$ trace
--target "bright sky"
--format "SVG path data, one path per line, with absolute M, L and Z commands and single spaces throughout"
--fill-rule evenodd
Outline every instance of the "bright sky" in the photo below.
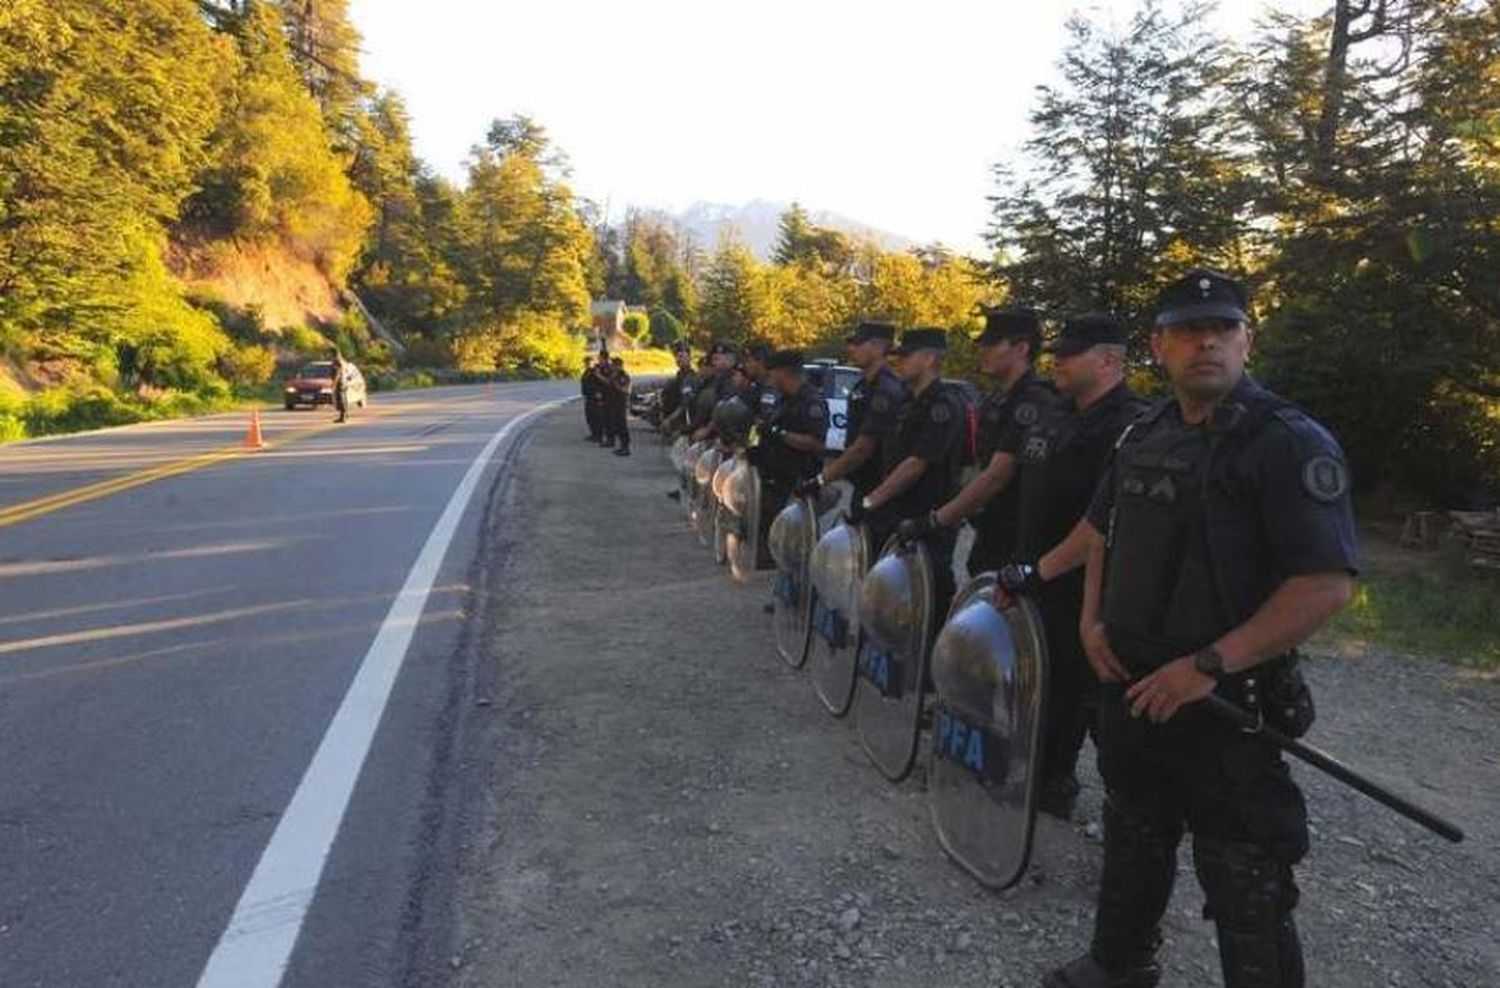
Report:
M 740 0 L 647 0 L 588 2 L 577 0 L 350 0 L 353 16 L 364 37 L 366 74 L 403 94 L 413 115 L 417 151 L 441 173 L 460 178 L 462 161 L 493 118 L 524 111 L 538 119 L 573 162 L 575 190 L 621 213 L 626 204 L 678 210 L 697 200 L 736 204 L 753 199 L 798 200 L 922 242 L 938 239 L 966 250 L 980 250 L 991 164 L 1013 154 L 1024 137 L 1034 88 L 1052 78 L 1071 5 L 1043 0 Z M 1215 18 L 1221 31 L 1243 34 L 1264 9 L 1263 0 L 1224 0 Z M 1084 6 L 1124 23 L 1134 0 L 1105 0 Z M 1281 5 L 1305 11 L 1322 9 L 1327 0 L 1283 0 Z

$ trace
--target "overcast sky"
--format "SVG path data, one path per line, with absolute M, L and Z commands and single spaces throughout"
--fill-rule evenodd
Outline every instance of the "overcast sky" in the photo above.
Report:
M 1051 79 L 1071 6 L 1049 0 L 813 0 L 577 2 L 573 0 L 351 0 L 352 15 L 364 36 L 365 73 L 403 94 L 413 115 L 417 151 L 439 171 L 456 179 L 469 148 L 482 138 L 489 120 L 521 111 L 536 117 L 573 161 L 575 190 L 620 212 L 626 204 L 680 209 L 694 201 L 799 200 L 923 242 L 938 239 L 967 250 L 979 250 L 992 163 L 1016 152 L 1036 86 Z M 1226 0 L 1215 16 L 1222 31 L 1244 32 L 1264 10 L 1262 0 Z M 1133 0 L 1108 0 L 1081 5 L 1105 19 L 1128 20 Z M 1280 7 L 1320 10 L 1325 0 L 1281 0 Z

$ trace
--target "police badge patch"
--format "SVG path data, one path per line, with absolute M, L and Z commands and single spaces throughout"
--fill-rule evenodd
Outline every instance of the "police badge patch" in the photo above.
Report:
M 939 402 L 932 407 L 929 417 L 931 422 L 940 424 L 949 422 L 952 418 L 952 413 L 946 402 Z
M 1346 466 L 1333 457 L 1324 455 L 1315 457 L 1304 465 L 1302 473 L 1303 486 L 1307 493 L 1316 500 L 1325 503 L 1331 503 L 1336 501 L 1347 493 L 1349 486 L 1349 476 Z
M 870 400 L 871 409 L 877 412 L 883 413 L 889 410 L 891 406 L 891 402 L 889 396 L 883 394 L 877 393 Z
M 1027 427 L 1035 425 L 1039 418 L 1039 410 L 1033 402 L 1020 402 L 1015 409 L 1014 418 L 1019 425 Z

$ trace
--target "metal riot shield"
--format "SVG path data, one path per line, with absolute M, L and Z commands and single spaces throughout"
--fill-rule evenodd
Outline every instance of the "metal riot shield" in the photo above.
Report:
M 698 458 L 695 465 L 693 523 L 701 544 L 708 546 L 711 538 L 714 504 L 711 481 L 724 455 L 716 445 L 709 445 Z
M 712 544 L 715 562 L 722 565 L 728 560 L 727 540 L 731 524 L 726 500 L 728 496 L 728 481 L 740 461 L 741 457 L 729 455 L 722 459 L 711 480 L 712 522 Z
M 793 497 L 771 523 L 768 537 L 770 553 L 777 566 L 773 589 L 774 638 L 778 654 L 792 668 L 801 668 L 806 661 L 810 637 L 813 594 L 809 574 L 811 557 L 817 541 L 818 523 L 815 507 L 807 497 Z
M 691 526 L 696 524 L 697 493 L 696 472 L 697 461 L 708 447 L 706 443 L 691 443 L 684 452 L 683 464 L 681 474 L 682 504 Z
M 756 571 L 760 550 L 763 501 L 763 487 L 759 470 L 743 457 L 738 457 L 736 469 L 728 476 L 725 486 L 725 500 L 727 529 L 725 543 L 731 576 L 738 582 L 744 582 Z
M 690 439 L 685 435 L 679 435 L 668 448 L 668 457 L 675 474 L 681 479 L 686 452 L 690 444 Z
M 856 656 L 859 637 L 859 605 L 861 584 L 869 565 L 869 535 L 863 526 L 840 523 L 830 528 L 819 540 L 812 553 L 810 573 L 814 593 L 811 616 L 812 633 L 809 648 L 812 682 L 819 700 L 832 715 L 840 717 L 847 713 L 854 693 Z
M 856 660 L 855 726 L 862 745 L 876 767 L 891 781 L 901 781 L 909 772 L 915 759 L 925 687 L 927 650 L 933 619 L 934 575 L 929 555 L 921 542 L 903 543 L 893 537 L 862 583 L 859 613 L 862 634 Z
M 929 813 L 944 852 L 982 884 L 995 890 L 1009 887 L 1022 877 L 1029 859 L 1038 794 L 1041 737 L 1047 674 L 1046 645 L 1040 615 L 1032 602 L 1021 597 L 1003 610 L 994 606 L 995 573 L 983 573 L 956 594 L 949 618 L 932 649 L 932 678 L 937 697 L 928 785 Z

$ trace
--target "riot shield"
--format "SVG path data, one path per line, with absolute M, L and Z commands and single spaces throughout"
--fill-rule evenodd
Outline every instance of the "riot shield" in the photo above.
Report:
M 735 470 L 727 479 L 725 486 L 725 500 L 727 529 L 725 543 L 731 576 L 738 582 L 744 582 L 756 571 L 760 548 L 763 496 L 762 480 L 758 469 L 741 456 Z
M 904 543 L 892 538 L 862 583 L 859 610 L 861 637 L 856 659 L 855 726 L 862 745 L 876 767 L 891 781 L 901 781 L 909 772 L 915 759 L 925 687 L 927 648 L 933 620 L 934 575 L 929 555 L 921 542 Z
M 691 443 L 684 452 L 682 469 L 680 474 L 682 495 L 681 502 L 690 525 L 696 525 L 696 515 L 698 495 L 696 477 L 696 463 L 708 446 L 705 442 Z
M 730 455 L 724 457 L 717 468 L 711 481 L 712 507 L 712 544 L 715 562 L 723 566 L 728 560 L 727 540 L 732 524 L 727 503 L 729 479 L 743 457 Z
M 859 603 L 861 584 L 869 564 L 869 539 L 865 527 L 841 523 L 831 527 L 819 540 L 812 553 L 810 574 L 813 590 L 809 651 L 813 686 L 820 701 L 831 714 L 839 718 L 847 713 L 853 696 L 855 680 L 855 664 L 859 635 Z
M 698 458 L 695 465 L 693 523 L 701 545 L 708 546 L 711 539 L 714 504 L 711 481 L 722 459 L 722 453 L 716 445 L 709 445 Z
M 983 885 L 996 890 L 1012 886 L 1024 873 L 1030 854 L 1039 782 L 1040 747 L 1047 673 L 1046 646 L 1040 615 L 1032 601 L 1021 598 L 1002 610 L 994 605 L 995 573 L 983 573 L 957 594 L 949 618 L 932 649 L 932 677 L 937 696 L 928 784 L 929 813 L 944 852 Z
M 675 474 L 681 479 L 683 474 L 685 456 L 691 440 L 685 435 L 679 435 L 668 448 L 668 457 Z
M 777 564 L 773 590 L 774 637 L 778 654 L 792 668 L 801 668 L 806 661 L 811 629 L 811 616 L 814 596 L 809 577 L 811 555 L 817 542 L 818 524 L 815 508 L 808 498 L 794 496 L 772 522 L 768 537 L 770 554 Z

